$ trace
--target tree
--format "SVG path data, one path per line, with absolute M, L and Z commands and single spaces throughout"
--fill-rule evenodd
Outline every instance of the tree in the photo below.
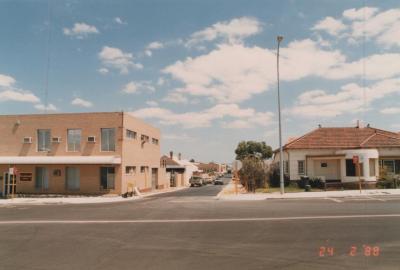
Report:
M 236 157 L 236 159 L 242 161 L 247 157 L 255 157 L 263 160 L 272 157 L 272 150 L 271 146 L 268 146 L 265 142 L 247 141 L 241 141 L 238 145 L 235 151 Z
M 193 163 L 196 161 L 192 158 L 191 160 L 190 158 L 190 162 Z
M 247 191 L 251 192 L 255 192 L 256 188 L 265 188 L 267 183 L 268 177 L 268 169 L 263 160 L 259 158 L 252 156 L 247 156 L 242 161 L 242 167 L 239 171 L 239 176 L 241 183 Z

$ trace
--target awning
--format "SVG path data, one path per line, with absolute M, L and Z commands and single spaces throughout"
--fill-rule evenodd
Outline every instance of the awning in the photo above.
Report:
M 33 164 L 121 164 L 121 158 L 117 156 L 0 156 L 0 164 L 15 165 L 20 164 L 24 164 L 28 165 Z

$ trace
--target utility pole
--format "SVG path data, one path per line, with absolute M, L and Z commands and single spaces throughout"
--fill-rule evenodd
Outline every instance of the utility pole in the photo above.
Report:
M 281 117 L 281 112 L 280 91 L 280 87 L 279 82 L 280 84 L 279 73 L 279 54 L 280 44 L 283 39 L 283 36 L 277 36 L 277 81 L 278 101 L 278 108 L 279 128 L 279 140 L 280 156 L 279 154 L 280 160 L 280 190 L 281 194 L 284 194 L 284 177 L 283 172 L 284 174 L 283 165 L 283 157 L 282 138 Z

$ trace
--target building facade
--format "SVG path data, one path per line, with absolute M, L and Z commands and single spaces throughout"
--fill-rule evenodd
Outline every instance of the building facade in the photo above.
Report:
M 127 113 L 119 112 L 99 113 L 43 114 L 33 115 L 8 115 L 0 116 L 0 130 L 2 137 L 0 144 L 0 187 L 3 195 L 11 192 L 33 194 L 37 193 L 60 194 L 123 194 L 136 188 L 144 192 L 169 186 L 165 179 L 165 169 L 160 164 L 160 131 Z M 14 191 L 9 186 L 14 183 L 16 187 Z
M 284 173 L 289 176 L 290 180 L 298 180 L 303 176 L 318 178 L 328 181 L 337 181 L 343 183 L 357 183 L 360 179 L 372 185 L 379 179 L 380 173 L 383 169 L 388 174 L 394 177 L 400 176 L 400 135 L 397 133 L 378 129 L 370 127 L 358 127 L 330 128 L 325 128 L 321 127 L 306 134 L 284 145 L 283 149 Z M 274 162 L 279 162 L 279 151 L 275 150 Z M 360 173 L 357 173 L 357 161 L 358 159 Z

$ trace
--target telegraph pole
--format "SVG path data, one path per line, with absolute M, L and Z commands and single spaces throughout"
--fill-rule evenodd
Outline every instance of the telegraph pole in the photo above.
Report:
M 279 82 L 280 84 L 279 73 L 279 54 L 280 44 L 283 39 L 283 36 L 277 36 L 277 81 L 278 101 L 278 108 L 279 128 L 279 140 L 280 156 L 279 154 L 280 160 L 280 190 L 281 194 L 284 194 L 284 177 L 283 172 L 284 174 L 283 165 L 283 157 L 282 138 L 281 117 L 281 112 L 280 91 L 280 87 Z

